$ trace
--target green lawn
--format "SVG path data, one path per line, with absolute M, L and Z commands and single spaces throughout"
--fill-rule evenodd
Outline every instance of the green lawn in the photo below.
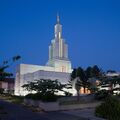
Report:
M 2 94 L 1 96 L 0 94 L 0 99 L 3 99 L 13 103 L 19 104 L 23 103 L 23 101 L 24 97 L 11 95 L 6 94 Z

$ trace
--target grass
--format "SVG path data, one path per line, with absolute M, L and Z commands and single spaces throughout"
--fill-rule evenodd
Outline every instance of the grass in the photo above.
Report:
M 0 99 L 6 100 L 6 101 L 14 103 L 19 104 L 23 103 L 23 100 L 24 98 L 20 96 L 9 95 L 7 94 L 5 95 L 0 95 Z
M 7 95 L 0 95 L 0 99 L 2 99 L 12 103 L 18 104 L 22 104 L 23 106 L 23 103 L 24 97 L 11 95 L 5 94 Z M 43 110 L 37 107 L 24 105 L 24 107 L 25 107 L 33 111 L 34 112 L 39 112 L 43 111 Z M 3 111 L 0 111 L 0 114 L 7 114 Z M 0 110 L 3 109 L 5 109 L 1 106 L 0 105 Z
M 14 103 L 19 104 L 23 103 L 23 97 L 13 96 L 12 95 L 11 102 Z

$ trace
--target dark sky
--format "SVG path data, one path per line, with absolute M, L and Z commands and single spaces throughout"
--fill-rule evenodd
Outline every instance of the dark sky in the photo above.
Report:
M 69 46 L 69 57 L 72 63 L 72 66 L 75 67 L 80 66 L 85 68 L 88 66 L 97 64 L 97 65 L 105 70 L 110 69 L 120 71 L 120 11 L 120 2 L 115 0 L 0 0 L 0 62 L 17 54 L 22 55 L 22 60 L 18 63 L 23 63 L 43 65 L 47 62 L 48 58 L 48 46 L 53 38 L 54 36 L 54 26 L 56 22 L 56 15 L 58 11 L 60 15 L 60 21 L 63 26 L 63 38 L 65 38 Z M 15 69 L 15 66 L 10 69 L 12 70 Z

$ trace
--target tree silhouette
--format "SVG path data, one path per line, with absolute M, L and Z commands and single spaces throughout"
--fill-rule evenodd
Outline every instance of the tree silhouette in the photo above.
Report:
M 75 88 L 77 92 L 77 100 L 79 100 L 79 92 L 81 87 L 85 88 L 84 89 L 84 94 L 85 92 L 86 87 L 90 86 L 89 85 L 89 82 L 86 80 L 88 80 L 85 72 L 83 68 L 79 67 L 75 69 L 73 69 L 73 72 L 71 74 L 71 82 L 72 80 L 75 84 Z
M 92 67 L 89 66 L 85 71 L 84 69 L 80 67 L 73 69 L 72 73 L 71 74 L 71 81 L 77 82 L 76 83 L 75 88 L 77 92 L 77 96 L 78 94 L 78 93 L 81 87 L 83 87 L 84 91 L 84 94 L 86 92 L 85 89 L 87 88 L 92 91 L 93 91 L 97 90 L 95 86 L 93 86 L 93 84 L 89 82 L 90 77 L 92 79 L 94 79 L 92 78 L 97 79 L 101 77 L 103 73 L 101 69 L 96 65 L 95 65 Z M 77 77 L 77 81 L 76 79 Z M 92 90 L 93 89 L 95 90 Z
M 22 57 L 18 55 L 16 56 L 15 56 L 8 60 L 3 61 L 2 65 L 0 65 L 0 81 L 2 81 L 6 78 L 8 78 L 12 76 L 13 76 L 13 74 L 5 71 L 5 70 L 11 66 L 14 62 L 18 61 L 18 60 Z

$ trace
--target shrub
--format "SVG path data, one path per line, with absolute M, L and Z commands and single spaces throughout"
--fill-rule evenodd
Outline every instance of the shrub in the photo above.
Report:
M 98 100 L 103 100 L 109 96 L 109 92 L 106 90 L 100 90 L 102 91 L 97 91 L 99 92 L 95 93 L 95 99 Z
M 37 93 L 33 94 L 29 93 L 31 94 L 27 94 L 25 97 L 25 98 L 30 99 L 37 100 L 41 100 L 42 98 L 42 97 L 41 93 Z
M 28 94 L 24 97 L 28 99 L 32 99 L 33 95 L 34 94 L 29 93 L 31 94 Z
M 120 120 L 120 104 L 119 100 L 115 99 L 117 98 L 111 97 L 106 98 L 105 100 L 100 106 L 96 107 L 95 112 L 96 116 L 104 118 L 110 120 Z
M 40 93 L 35 93 L 37 94 L 33 94 L 32 99 L 36 100 L 40 100 L 42 98 L 42 94 Z
M 3 88 L 0 88 L 0 94 L 3 94 L 4 90 Z
M 11 100 L 14 104 L 15 103 L 19 104 L 23 102 L 24 97 L 20 96 L 13 96 L 15 95 L 11 96 Z
M 57 100 L 58 96 L 54 94 L 48 93 L 46 93 L 46 94 L 42 96 L 42 101 L 47 102 L 53 102 Z
M 66 92 L 65 91 L 65 96 L 69 97 L 72 96 L 72 93 Z
M 44 94 L 44 95 L 40 93 L 35 93 L 37 94 L 29 94 L 24 97 L 28 99 L 39 100 L 47 102 L 52 102 L 57 100 L 58 96 L 53 94 L 49 93 Z

